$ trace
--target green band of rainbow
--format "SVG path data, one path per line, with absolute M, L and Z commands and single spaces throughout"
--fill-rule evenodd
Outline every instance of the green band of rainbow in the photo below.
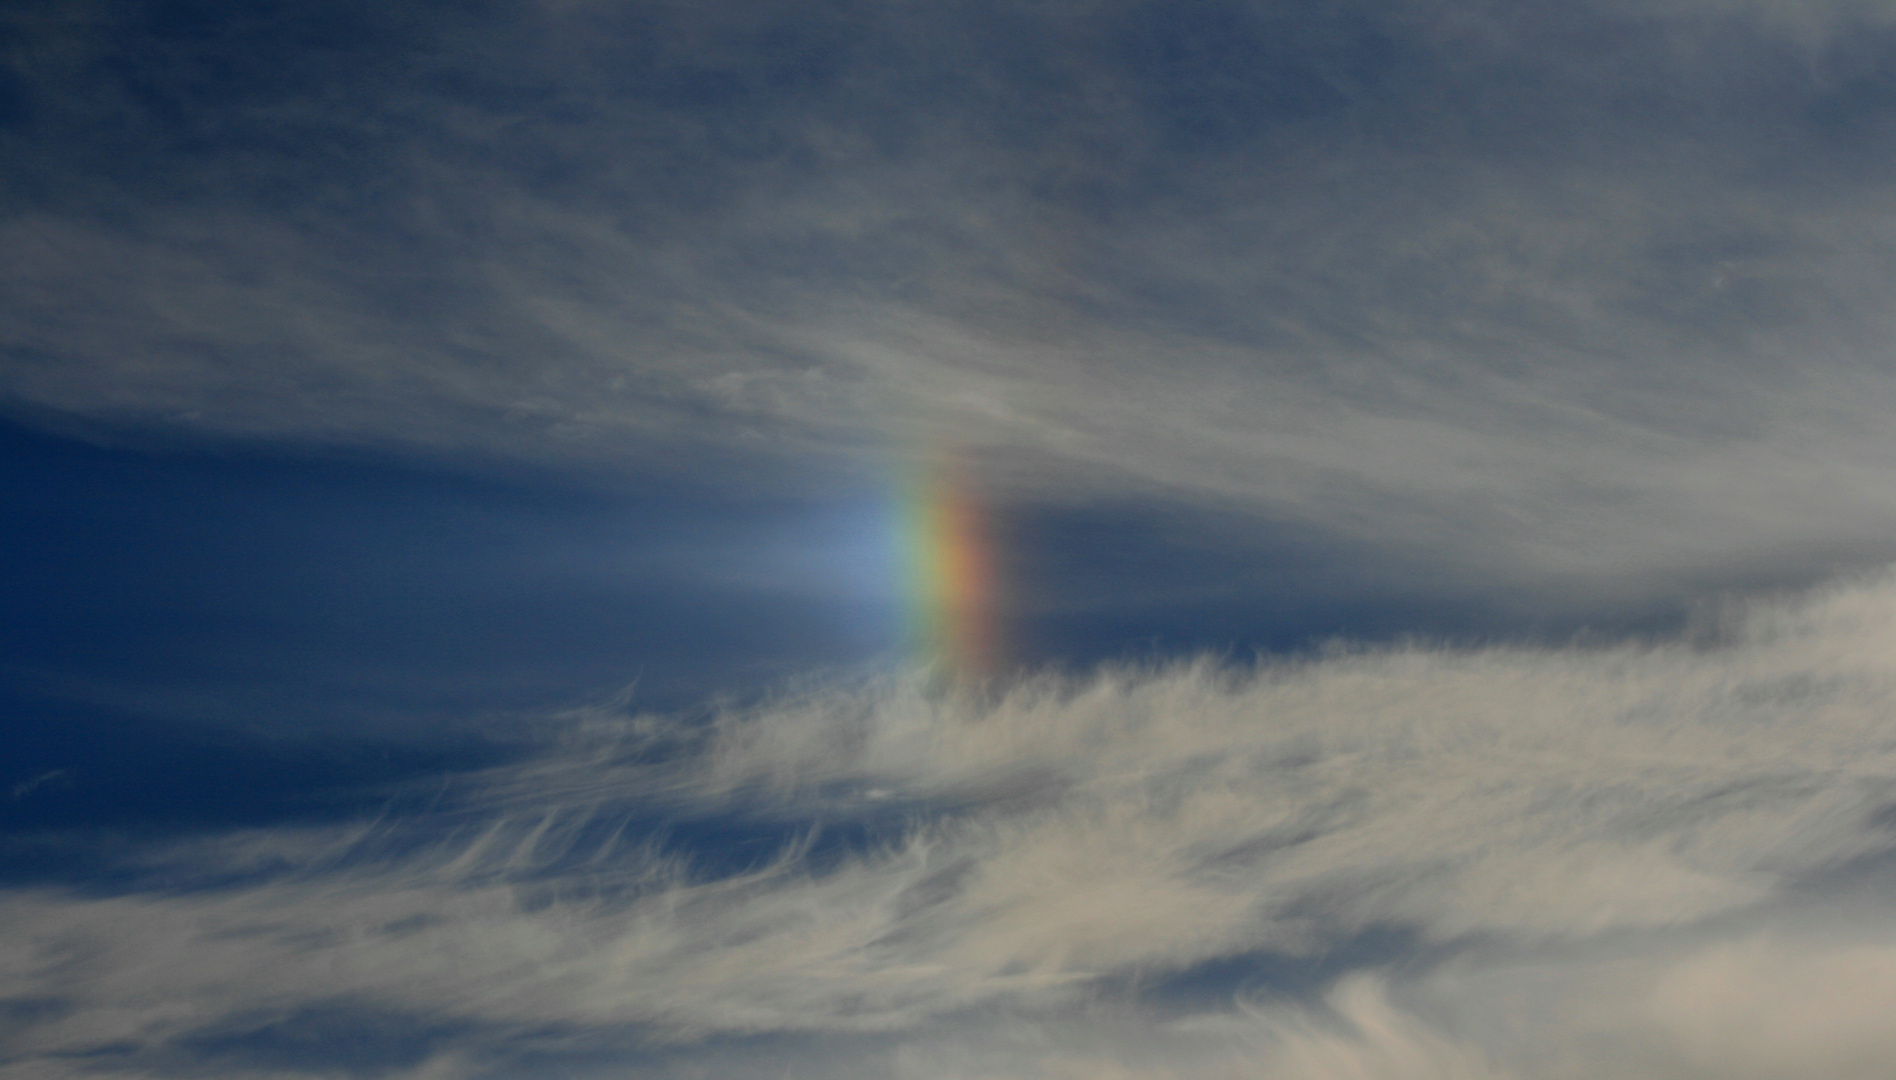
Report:
M 932 461 L 919 468 L 906 496 L 904 533 L 912 647 L 921 658 L 960 678 L 979 678 L 992 674 L 999 659 L 995 595 L 994 565 L 987 518 L 976 490 L 963 471 L 942 461 Z

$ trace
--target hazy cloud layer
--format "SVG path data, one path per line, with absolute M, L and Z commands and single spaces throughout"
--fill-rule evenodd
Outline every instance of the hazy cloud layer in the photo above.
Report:
M 1005 498 L 1063 500 L 1156 487 L 1419 552 L 1463 575 L 1644 586 L 1886 554 L 1896 508 L 1889 439 L 1890 153 L 1896 27 L 1881 4 L 1409 4 L 1036 5 L 576 4 L 361 6 L 28 5 L 9 16 L 4 245 L 5 390 L 20 405 L 117 422 L 718 476 L 859 483 L 914 446 L 949 439 L 976 457 Z
M 970 693 L 917 678 L 809 693 L 710 718 L 584 715 L 544 758 L 395 795 L 382 818 L 347 828 L 253 830 L 149 849 L 88 888 L 14 887 L 3 895 L 8 1076 L 197 1072 L 286 1075 L 510 1075 L 530 1061 L 638 1074 L 987 1076 L 1290 1077 L 1869 1076 L 1892 1048 L 1883 1018 L 1896 1003 L 1896 958 L 1887 941 L 1891 806 L 1895 806 L 1896 584 L 1884 578 L 1733 613 L 1693 643 L 1568 649 L 1378 650 L 1245 670 L 1201 664 Z

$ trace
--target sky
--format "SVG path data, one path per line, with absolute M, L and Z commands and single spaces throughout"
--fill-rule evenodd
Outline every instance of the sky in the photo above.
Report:
M 1017 4 L 621 0 L 11 0 L 0 16 L 0 1080 L 686 1078 L 781 1080 L 1870 1080 L 1896 1053 L 1896 433 L 1896 7 L 1883 0 L 1025 0 Z

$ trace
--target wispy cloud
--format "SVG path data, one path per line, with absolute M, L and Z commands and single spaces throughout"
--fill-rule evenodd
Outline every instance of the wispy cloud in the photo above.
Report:
M 0 997 L 19 1006 L 8 1069 L 34 1076 L 82 1054 L 97 1068 L 230 1067 L 271 1046 L 284 1069 L 348 1073 L 309 1030 L 394 1029 L 443 1075 L 478 1075 L 521 1050 L 653 1070 L 743 1050 L 733 1037 L 795 1039 L 800 1062 L 858 1050 L 903 1075 L 1101 1075 L 1214 1076 L 1263 1067 L 1285 1076 L 1569 1076 L 1614 1061 L 1645 1075 L 1858 1076 L 1888 1048 L 1880 1025 L 1896 983 L 1878 931 L 1889 911 L 1869 882 L 1886 869 L 1896 753 L 1886 720 L 1896 686 L 1896 584 L 1882 578 L 1734 613 L 1699 642 L 1597 648 L 1361 651 L 1251 669 L 1202 664 L 1025 683 L 985 695 L 913 679 L 811 692 L 704 719 L 594 715 L 546 756 L 396 799 L 383 819 L 347 829 L 263 830 L 192 841 L 141 855 L 107 892 L 18 886 L 0 896 L 8 954 Z M 1396 942 L 1330 971 L 1323 1001 L 1269 979 L 1272 957 L 1317 965 L 1345 943 L 1385 930 Z M 1006 1030 L 1036 1032 L 1007 1066 L 983 1062 Z M 1205 999 L 1182 990 L 1215 972 L 1249 972 Z M 1086 1033 L 1116 1009 L 1126 1045 Z
M 166 5 L 29 5 L 9 14 L 0 90 L 0 404 L 44 420 L 566 465 L 613 477 L 684 476 L 728 501 L 876 483 L 914 446 L 952 443 L 998 504 L 1165 503 L 1229 525 L 1317 537 L 1414 596 L 1484 591 L 1538 612 L 1551 596 L 1620 611 L 1737 582 L 1793 582 L 1896 553 L 1896 443 L 1889 436 L 1896 23 L 1884 6 L 1846 2 L 1146 4 L 1113 1 L 1033 6 L 716 3 L 230 7 L 208 20 Z M 377 820 L 218 832 L 91 855 L 112 872 L 70 884 L 28 866 L 0 894 L 0 1076 L 668 1076 L 1498 1078 L 1872 1077 L 1887 1071 L 1896 991 L 1887 884 L 1896 847 L 1896 580 L 1886 575 L 1716 613 L 1677 641 L 1536 646 L 1350 648 L 1249 666 L 1208 659 L 953 687 L 924 672 L 817 685 L 687 716 L 582 710 L 534 757 L 393 793 Z M 639 574 L 728 559 L 693 536 L 644 559 Z M 12 777 L 22 808 L 89 766 Z M 720 578 L 811 579 L 810 566 L 755 563 Z
M 29 796 L 42 787 L 68 780 L 70 776 L 69 770 L 57 769 L 43 772 L 13 784 L 11 790 L 12 799 L 16 801 Z
M 873 474 L 896 446 L 942 431 L 980 451 L 1012 498 L 1061 500 L 1147 489 L 1238 506 L 1421 554 L 1453 574 L 1629 590 L 1885 556 L 1895 512 L 1884 349 L 1890 330 L 1888 18 L 1878 5 L 1697 2 L 1661 5 L 1215 5 L 1191 15 L 1124 3 L 942 11 L 744 4 L 535 6 L 481 17 L 423 7 L 411 15 L 264 13 L 198 34 L 137 7 L 113 16 L 26 19 L 12 66 L 29 106 L 5 137 L 26 198 L 4 228 L 7 393 L 38 408 L 166 427 L 717 475 L 720 484 Z

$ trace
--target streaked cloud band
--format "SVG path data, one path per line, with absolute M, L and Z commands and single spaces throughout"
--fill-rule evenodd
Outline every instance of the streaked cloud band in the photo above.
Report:
M 986 694 L 940 688 L 919 677 L 812 691 L 700 720 L 604 714 L 578 719 L 556 752 L 394 801 L 383 819 L 351 828 L 238 832 L 146 853 L 112 890 L 9 889 L 5 999 L 50 1004 L 19 1032 L 9 1070 L 27 1076 L 75 1053 L 138 1073 L 207 1045 L 211 1032 L 278 1025 L 336 1003 L 429 1026 L 446 1075 L 481 1075 L 505 1040 L 538 1031 L 564 1053 L 644 1055 L 651 1068 L 719 1051 L 729 1036 L 798 1036 L 811 1054 L 849 1044 L 943 1065 L 959 1038 L 990 1024 L 1045 1025 L 1054 1046 L 1100 1009 L 1119 1009 L 1159 1047 L 1177 1046 L 1182 1014 L 1235 1038 L 1232 1061 L 1282 1060 L 1288 1076 L 1565 1076 L 1525 1042 L 1490 1031 L 1507 1010 L 1566 1000 L 1650 1051 L 1649 1076 L 1703 1075 L 1658 1061 L 1730 1061 L 1717 1032 L 1779 1002 L 1772 994 L 1792 941 L 1819 934 L 1796 986 L 1833 967 L 1862 994 L 1896 991 L 1873 927 L 1887 924 L 1887 904 L 1849 883 L 1886 867 L 1895 794 L 1896 585 L 1880 578 L 1735 613 L 1702 641 L 1545 649 L 1377 649 L 1241 669 L 1207 662 L 1028 682 Z M 1338 969 L 1329 1005 L 1241 978 L 1206 1005 L 1175 996 L 1188 981 L 1245 957 L 1322 958 L 1379 931 L 1407 935 L 1407 969 L 1372 955 Z M 1885 1036 L 1840 1014 L 1822 1047 L 1780 1023 L 1744 1028 L 1786 1062 L 1866 1060 Z M 1180 1062 L 1153 1061 L 1151 1076 L 1220 1076 L 1235 1068 L 1179 1048 Z M 1050 1051 L 1000 1071 L 1057 1077 L 1081 1067 Z M 1827 900 L 1849 917 L 1818 918 L 1807 887 L 1824 880 Z M 1556 1034 L 1587 1062 L 1582 1026 Z

